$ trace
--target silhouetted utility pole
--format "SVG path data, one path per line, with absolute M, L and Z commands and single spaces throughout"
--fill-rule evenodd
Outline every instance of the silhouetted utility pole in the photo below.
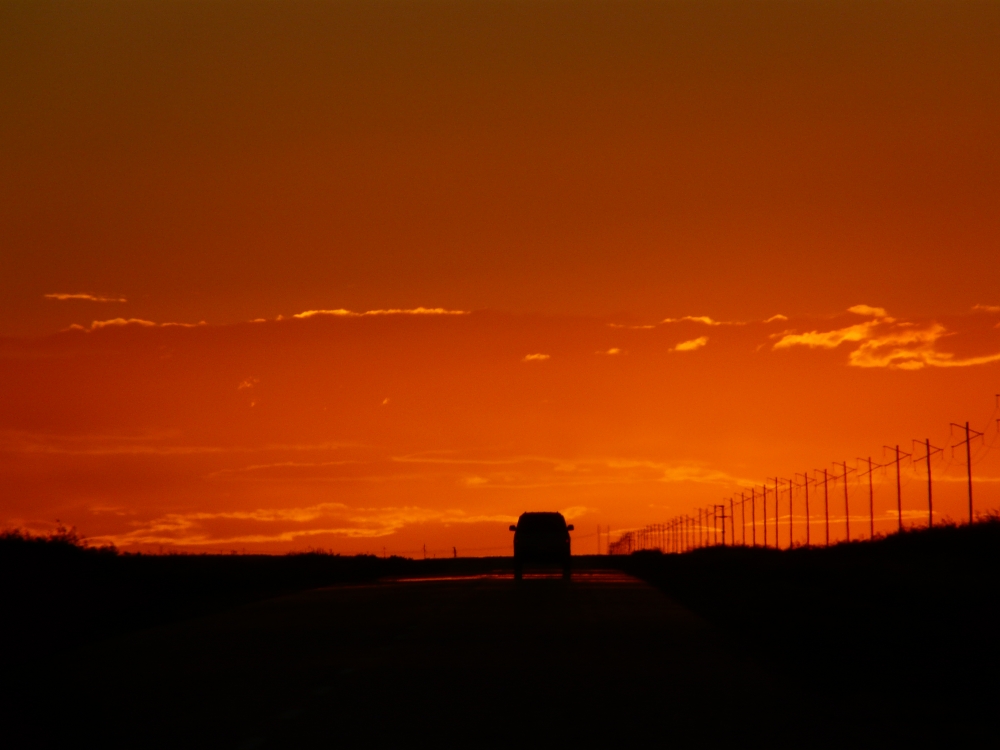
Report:
M 984 434 L 975 430 L 970 430 L 969 422 L 965 422 L 964 428 L 966 436 L 964 440 L 952 446 L 952 449 L 963 444 L 966 446 L 968 485 L 968 500 L 969 522 L 971 525 L 973 521 L 973 502 L 972 487 L 971 464 L 971 440 L 977 438 L 982 438 Z M 962 426 L 952 423 L 952 427 L 960 427 Z
M 856 470 L 849 468 L 846 461 L 840 464 L 833 462 L 834 466 L 842 466 L 844 470 L 842 477 L 844 481 L 845 516 L 846 536 L 848 542 L 851 541 L 850 535 L 849 518 L 849 510 L 848 487 L 847 480 L 849 472 Z
M 774 478 L 775 486 L 775 495 L 774 499 L 775 515 L 775 548 L 780 549 L 780 534 L 779 529 L 780 507 L 780 501 L 779 482 L 778 478 Z
M 742 544 L 745 548 L 746 525 L 745 520 L 745 494 L 741 490 L 741 515 L 742 537 Z
M 793 502 L 793 491 L 794 483 L 792 479 L 787 479 L 788 484 L 789 500 L 789 549 L 792 549 L 794 545 L 793 526 L 793 517 L 794 513 Z
M 722 546 L 726 546 L 725 533 L 725 522 L 726 518 L 725 511 L 725 507 L 724 503 L 717 506 L 721 512 L 721 528 Z
M 828 490 L 828 472 L 825 468 L 823 471 L 824 499 L 825 521 L 825 542 L 826 546 L 829 546 L 830 539 L 829 528 L 829 513 Z
M 733 507 L 733 498 L 729 497 L 729 530 L 732 532 L 729 536 L 729 544 L 732 548 L 736 546 L 736 514 Z
M 756 547 L 756 529 L 755 500 L 755 489 L 753 486 L 751 489 L 751 505 L 752 525 L 751 523 L 752 531 L 752 546 Z
M 766 484 L 762 484 L 763 492 L 763 508 L 762 512 L 763 530 L 763 545 L 766 549 L 768 545 L 767 524 L 767 488 Z
M 857 458 L 858 461 L 867 460 L 869 468 L 866 473 L 869 479 L 869 505 L 870 527 L 870 539 L 874 539 L 874 521 L 873 498 L 873 468 L 881 468 L 879 465 L 873 464 L 871 457 L 866 458 L 868 459 Z
M 900 465 L 901 457 L 905 457 L 909 458 L 913 454 L 901 452 L 898 445 L 893 447 L 887 446 L 883 446 L 883 450 L 894 450 L 896 456 L 894 461 L 896 469 L 897 499 L 897 507 L 898 531 L 902 531 L 901 496 L 901 474 Z
M 776 549 L 780 549 L 779 517 L 780 501 L 779 480 L 776 476 L 775 478 L 769 478 L 774 481 L 775 488 L 774 489 L 775 526 L 775 535 L 774 540 Z
M 803 485 L 805 492 L 806 526 L 806 547 L 810 546 L 810 520 L 809 497 L 808 489 L 810 478 L 807 473 L 801 474 L 803 477 Z M 797 472 L 795 476 L 799 475 Z
M 929 439 L 925 439 L 924 444 L 926 453 L 924 457 L 918 457 L 913 460 L 916 461 L 925 460 L 927 464 L 928 492 L 928 509 L 929 527 L 933 526 L 932 482 L 931 457 L 935 454 L 943 450 L 935 447 L 930 444 Z M 913 443 L 918 443 L 921 441 L 914 440 Z

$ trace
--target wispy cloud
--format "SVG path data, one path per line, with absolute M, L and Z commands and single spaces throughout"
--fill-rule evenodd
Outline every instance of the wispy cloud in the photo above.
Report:
M 204 320 L 194 324 L 171 322 L 161 323 L 135 318 L 116 318 L 114 319 L 99 321 L 93 321 L 90 327 L 82 326 L 78 324 L 71 325 L 68 330 L 73 330 L 87 332 L 95 331 L 106 328 L 126 327 L 129 326 L 143 328 L 165 328 L 169 327 L 194 328 L 208 325 Z
M 596 352 L 597 354 L 609 356 L 614 356 L 622 354 L 623 352 L 620 348 L 612 347 L 613 348 Z
M 1000 306 L 996 305 L 975 304 L 972 309 L 975 311 L 978 311 L 994 313 L 1000 313 Z
M 970 357 L 958 357 L 951 353 L 935 351 L 935 342 L 943 336 L 947 335 L 947 330 L 938 324 L 934 324 L 923 330 L 910 330 L 874 337 L 864 343 L 849 356 L 850 365 L 861 367 L 887 367 L 913 370 L 928 367 L 965 367 L 985 364 L 1000 361 L 1000 353 Z
M 113 456 L 146 455 L 175 456 L 210 454 L 255 454 L 271 452 L 325 452 L 337 450 L 363 448 L 357 442 L 324 442 L 308 444 L 270 443 L 256 446 L 250 445 L 212 445 L 184 444 L 180 434 L 171 432 L 134 435 L 92 434 L 66 435 L 7 430 L 1 430 L 0 435 L 0 452 L 92 456 Z
M 873 330 L 877 324 L 876 322 L 870 322 L 825 332 L 813 331 L 800 334 L 786 334 L 774 345 L 773 349 L 782 349 L 797 346 L 806 346 L 812 348 L 835 348 L 845 342 L 855 342 L 862 341 L 870 337 Z
M 376 538 L 388 536 L 410 525 L 434 522 L 448 524 L 509 523 L 516 520 L 516 516 L 504 514 L 469 514 L 459 509 L 436 510 L 412 506 L 376 508 L 351 508 L 339 503 L 322 503 L 304 507 L 282 508 L 261 508 L 245 511 L 171 513 L 143 521 L 133 522 L 133 529 L 124 533 L 91 538 L 96 543 L 112 543 L 122 546 L 166 544 L 184 546 L 202 546 L 215 547 L 236 544 L 291 542 L 305 538 L 321 536 L 339 536 L 349 538 Z M 225 528 L 241 522 L 246 532 L 223 534 L 216 533 L 221 521 Z
M 683 352 L 697 350 L 707 345 L 708 341 L 708 336 L 703 336 L 695 339 L 682 342 L 678 344 L 674 347 L 674 351 Z
M 345 309 L 337 309 L 309 310 L 293 315 L 292 318 L 304 319 L 319 316 L 354 317 L 396 315 L 468 315 L 470 311 L 456 310 L 450 310 L 443 308 L 430 308 L 418 307 L 410 309 L 380 309 L 361 312 L 356 312 Z
M 126 303 L 127 299 L 123 297 L 112 297 L 82 293 L 51 293 L 43 295 L 45 299 L 60 300 L 58 301 L 79 300 L 103 303 Z
M 532 456 L 525 456 L 506 459 L 489 460 L 473 459 L 432 459 L 428 460 L 478 466 L 476 472 L 462 478 L 462 483 L 471 489 L 510 489 L 519 490 L 545 488 L 586 487 L 641 484 L 652 482 L 711 484 L 723 485 L 744 481 L 723 471 L 712 469 L 700 463 L 688 462 L 673 462 L 620 458 L 582 458 L 570 460 Z
M 765 323 L 769 323 L 779 321 L 786 321 L 790 318 L 782 314 L 776 314 L 763 321 Z
M 522 359 L 523 362 L 535 362 L 548 360 L 551 358 L 549 354 L 537 353 L 525 355 Z
M 848 361 L 851 366 L 869 368 L 885 368 L 915 370 L 927 367 L 967 367 L 1000 361 L 1000 353 L 966 357 L 960 357 L 952 353 L 937 351 L 937 342 L 953 334 L 944 326 L 935 322 L 919 325 L 905 321 L 898 321 L 888 316 L 884 309 L 863 305 L 855 305 L 848 312 L 875 317 L 871 321 L 828 331 L 812 331 L 804 333 L 785 333 L 772 347 L 777 350 L 800 346 L 830 349 L 836 348 L 845 343 L 854 343 L 858 345 L 849 355 Z
M 879 307 L 875 307 L 864 304 L 859 304 L 848 308 L 848 312 L 864 316 L 872 316 L 880 318 L 886 318 L 888 315 L 885 309 Z
M 667 323 L 686 322 L 684 321 L 701 323 L 710 326 L 717 326 L 727 324 L 726 322 L 717 321 L 708 316 L 685 316 L 677 318 L 667 318 L 662 321 L 663 323 Z

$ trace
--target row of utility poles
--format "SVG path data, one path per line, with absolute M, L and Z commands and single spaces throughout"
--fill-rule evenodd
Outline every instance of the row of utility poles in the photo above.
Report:
M 814 486 L 814 494 L 822 484 L 824 531 L 824 545 L 830 545 L 830 482 L 843 481 L 844 520 L 846 540 L 851 541 L 849 488 L 847 479 L 852 472 L 867 478 L 869 521 L 869 540 L 875 536 L 874 490 L 873 475 L 875 470 L 894 466 L 896 483 L 897 528 L 903 530 L 901 464 L 907 458 L 914 464 L 926 463 L 928 527 L 934 524 L 932 458 L 944 450 L 931 444 L 930 439 L 914 440 L 909 453 L 900 450 L 900 446 L 883 446 L 883 457 L 888 450 L 892 458 L 881 464 L 874 462 L 871 457 L 858 458 L 858 467 L 851 467 L 847 461 L 833 463 L 836 474 L 825 468 L 793 474 L 792 478 L 770 477 L 760 486 L 754 486 L 707 508 L 698 508 L 697 513 L 679 515 L 666 522 L 624 532 L 615 542 L 608 541 L 608 554 L 629 554 L 634 551 L 656 549 L 665 552 L 679 553 L 706 546 L 731 545 L 758 546 L 757 505 L 761 504 L 762 546 L 780 548 L 780 507 L 782 495 L 787 495 L 788 523 L 788 548 L 794 547 L 794 502 L 796 491 L 800 491 L 805 509 L 805 546 L 811 546 L 810 486 Z M 964 446 L 967 470 L 968 522 L 974 521 L 971 444 L 973 440 L 983 438 L 985 433 L 972 429 L 966 421 L 963 425 L 952 423 L 950 428 L 964 431 L 964 439 L 954 444 L 952 450 Z M 770 494 L 773 511 L 773 535 L 769 541 L 768 501 Z M 739 510 L 741 535 L 738 542 L 736 519 Z M 750 512 L 749 529 L 746 516 L 748 503 Z M 726 524 L 728 519 L 730 532 L 727 543 Z M 1000 433 L 1000 418 L 996 424 Z

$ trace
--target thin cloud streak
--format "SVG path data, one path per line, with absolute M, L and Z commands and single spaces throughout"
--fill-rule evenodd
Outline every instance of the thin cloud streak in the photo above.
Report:
M 468 514 L 460 509 L 436 510 L 414 506 L 375 508 L 352 508 L 340 503 L 323 503 L 298 508 L 260 508 L 248 511 L 169 513 L 144 522 L 133 522 L 137 528 L 123 534 L 114 534 L 92 537 L 91 541 L 119 546 L 168 544 L 179 546 L 221 546 L 233 544 L 292 542 L 304 537 L 333 536 L 352 538 L 376 538 L 390 536 L 407 526 L 429 523 L 438 523 L 467 525 L 485 523 L 507 524 L 516 520 L 516 516 L 504 514 Z M 316 528 L 298 528 L 222 536 L 214 536 L 205 526 L 205 522 L 238 521 L 264 524 L 287 523 L 305 524 L 324 520 L 332 521 L 333 525 Z M 575 508 L 571 510 L 586 512 L 586 508 Z
M 676 345 L 673 350 L 679 352 L 693 351 L 701 348 L 707 345 L 709 337 L 703 336 L 692 340 L 682 342 Z
M 123 297 L 110 297 L 99 295 L 95 295 L 84 293 L 51 293 L 43 295 L 43 298 L 61 301 L 80 300 L 101 303 L 126 303 L 127 299 Z
M 332 309 L 310 310 L 295 314 L 291 317 L 299 319 L 305 319 L 318 316 L 354 317 L 398 315 L 468 315 L 471 311 L 457 310 L 450 310 L 443 308 L 430 308 L 419 307 L 410 309 L 383 309 L 371 310 L 359 313 L 345 309 Z M 279 320 L 283 319 L 279 316 Z
M 183 323 L 173 322 L 159 323 L 143 319 L 133 318 L 126 319 L 121 317 L 102 321 L 92 321 L 90 328 L 77 324 L 73 324 L 66 330 L 73 331 L 79 331 L 88 333 L 107 328 L 134 327 L 143 328 L 167 328 L 171 327 L 186 328 L 195 328 L 207 326 L 206 320 L 198 323 Z

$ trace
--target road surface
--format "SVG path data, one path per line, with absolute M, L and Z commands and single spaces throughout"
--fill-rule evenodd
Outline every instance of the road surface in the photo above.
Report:
M 774 694 L 767 674 L 725 648 L 719 635 L 709 625 L 644 583 L 614 572 L 578 573 L 570 584 L 554 576 L 530 576 L 517 585 L 509 575 L 397 581 L 314 590 L 123 636 L 69 654 L 42 700 L 51 707 L 51 720 L 38 735 L 101 739 L 106 746 L 277 748 L 433 745 L 443 747 L 537 745 L 550 738 L 561 745 L 662 740 L 667 744 L 711 745 L 745 738 L 759 711 L 773 712 Z

